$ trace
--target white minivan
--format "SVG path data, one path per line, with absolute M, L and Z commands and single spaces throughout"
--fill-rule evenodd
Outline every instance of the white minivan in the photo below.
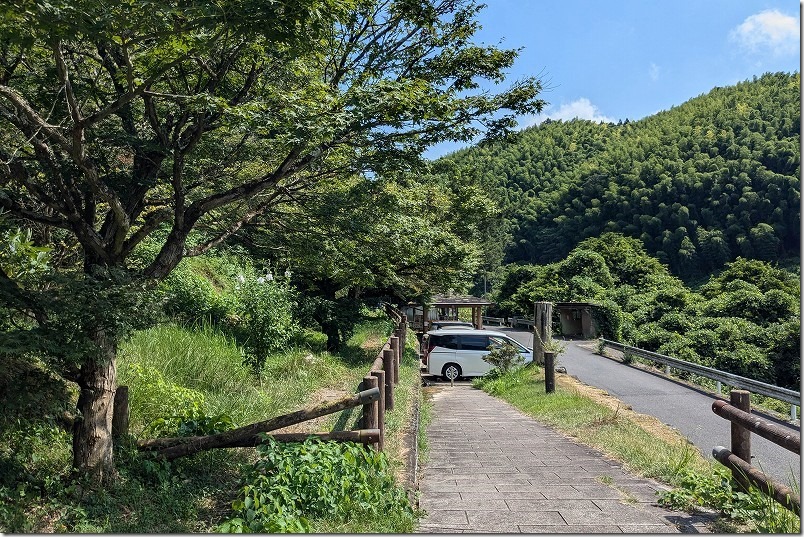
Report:
M 513 345 L 524 358 L 525 364 L 533 361 L 533 351 L 517 342 L 502 332 L 486 330 L 445 328 L 428 332 L 423 338 L 422 343 L 423 354 L 422 358 L 423 368 L 428 374 L 440 376 L 447 380 L 455 380 L 460 377 L 472 377 L 481 376 L 493 369 L 492 365 L 483 360 L 483 356 L 489 353 L 491 348 L 495 348 L 507 343 Z

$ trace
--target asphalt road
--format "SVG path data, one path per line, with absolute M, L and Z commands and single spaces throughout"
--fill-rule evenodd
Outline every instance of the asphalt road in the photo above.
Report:
M 712 459 L 711 450 L 718 445 L 730 448 L 730 422 L 712 413 L 711 406 L 717 396 L 668 379 L 662 375 L 654 374 L 593 353 L 595 342 L 583 341 L 566 341 L 566 351 L 557 357 L 557 364 L 566 367 L 568 374 L 576 377 L 583 382 L 603 390 L 632 407 L 634 411 L 653 416 L 676 429 L 693 443 L 707 459 Z M 801 482 L 801 468 L 800 457 L 755 434 L 751 434 L 752 464 L 782 483 L 790 484 L 792 476 L 797 484 Z M 531 347 L 533 342 L 533 333 L 526 331 L 490 326 L 486 329 L 503 331 L 524 345 Z M 792 429 L 795 435 L 800 435 L 800 427 L 776 419 L 771 416 L 763 416 L 769 420 Z

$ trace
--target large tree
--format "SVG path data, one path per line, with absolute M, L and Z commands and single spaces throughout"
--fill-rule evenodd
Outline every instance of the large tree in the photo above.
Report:
M 301 291 L 304 316 L 317 322 L 328 337 L 327 349 L 336 351 L 346 339 L 358 316 L 356 309 L 365 300 L 388 300 L 399 303 L 426 298 L 434 292 L 465 288 L 479 261 L 478 239 L 481 225 L 494 205 L 485 193 L 461 184 L 451 185 L 407 174 L 399 180 L 384 178 L 367 181 L 353 176 L 335 184 L 323 185 L 299 198 L 295 206 L 274 208 L 255 219 L 242 234 L 242 243 L 257 256 L 283 271 L 286 265 L 292 270 L 294 283 Z
M 0 6 L 0 206 L 23 224 L 58 230 L 78 248 L 82 279 L 114 290 L 121 270 L 131 279 L 156 280 L 167 276 L 183 256 L 197 255 L 226 239 L 262 212 L 293 201 L 305 191 L 348 174 L 375 176 L 415 166 L 425 148 L 442 141 L 502 135 L 515 125 L 514 116 L 541 110 L 539 81 L 530 77 L 496 93 L 478 85 L 485 79 L 499 84 L 518 53 L 472 43 L 479 6 L 467 0 L 298 0 L 275 2 L 256 0 L 185 0 L 106 2 L 95 0 L 12 0 Z M 64 369 L 80 387 L 79 418 L 74 429 L 74 466 L 101 480 L 114 472 L 110 427 L 116 382 L 115 361 L 118 333 L 101 323 L 81 323 L 84 338 L 91 343 L 72 369 Z M 144 267 L 128 268 L 127 259 L 142 240 L 157 233 L 163 238 L 158 254 Z M 36 324 L 48 324 L 48 313 L 25 297 L 25 289 L 0 273 L 4 287 L 20 297 L 15 305 L 37 311 Z

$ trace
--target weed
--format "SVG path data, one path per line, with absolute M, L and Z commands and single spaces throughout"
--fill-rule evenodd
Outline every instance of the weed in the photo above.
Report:
M 233 504 L 234 518 L 221 524 L 220 532 L 305 532 L 311 530 L 311 520 L 318 519 L 345 522 L 355 516 L 381 517 L 386 513 L 402 514 L 403 526 L 395 531 L 411 531 L 415 514 L 403 490 L 394 483 L 385 455 L 355 443 L 321 442 L 313 438 L 301 443 L 279 444 L 272 440 L 258 447 L 260 458 L 247 472 L 240 497 Z

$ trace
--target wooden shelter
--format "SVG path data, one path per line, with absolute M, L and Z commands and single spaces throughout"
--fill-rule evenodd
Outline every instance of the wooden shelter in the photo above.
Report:
M 431 320 L 458 320 L 460 308 L 470 308 L 472 312 L 472 324 L 477 328 L 482 328 L 483 324 L 482 317 L 482 308 L 493 304 L 493 302 L 477 297 L 469 295 L 434 295 L 429 303 L 412 305 L 413 321 L 415 326 L 425 332 Z
M 567 302 L 565 303 L 555 303 L 554 306 L 560 316 L 561 330 L 562 335 L 571 336 L 581 336 L 586 339 L 597 338 L 597 328 L 592 315 L 592 309 L 596 305 L 588 302 Z

